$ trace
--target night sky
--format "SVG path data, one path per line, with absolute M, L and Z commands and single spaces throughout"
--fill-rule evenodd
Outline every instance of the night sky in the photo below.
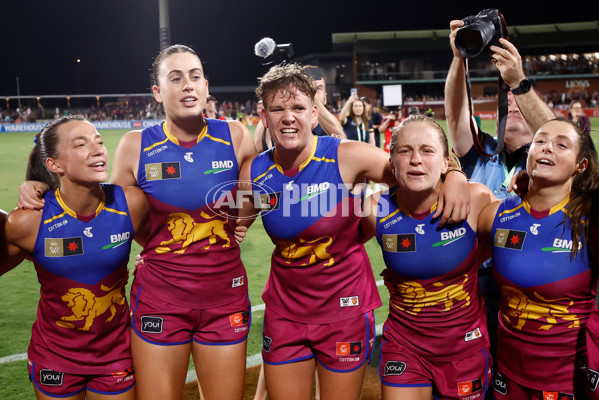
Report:
M 135 93 L 150 93 L 150 65 L 160 46 L 158 0 L 34 0 L 30 1 L 6 0 L 0 7 L 0 39 L 1 47 L 0 78 L 0 97 L 17 95 L 17 76 L 21 95 Z M 253 85 L 265 69 L 260 58 L 254 55 L 254 44 L 264 37 L 270 37 L 279 43 L 292 43 L 296 56 L 331 51 L 331 33 L 342 32 L 435 29 L 449 28 L 449 20 L 475 14 L 482 9 L 499 6 L 482 2 L 418 1 L 320 1 L 306 0 L 296 1 L 170 0 L 171 42 L 189 45 L 197 51 L 203 62 L 211 85 Z M 518 25 L 586 21 L 596 19 L 589 10 L 561 6 L 553 9 L 539 2 L 527 2 L 499 7 L 509 25 Z

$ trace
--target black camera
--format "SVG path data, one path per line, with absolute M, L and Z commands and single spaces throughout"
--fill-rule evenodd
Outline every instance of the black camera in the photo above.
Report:
M 489 49 L 491 45 L 499 46 L 499 39 L 502 38 L 508 39 L 507 25 L 503 16 L 497 9 L 486 9 L 481 11 L 476 15 L 463 18 L 465 25 L 458 30 L 455 39 L 455 46 L 461 53 L 464 58 L 474 58 L 484 51 Z
M 266 66 L 269 62 L 275 64 L 288 63 L 294 55 L 293 47 L 291 43 L 287 43 L 285 44 L 277 44 L 273 52 L 270 60 L 265 60 Z
M 257 56 L 264 58 L 264 62 L 263 65 L 278 64 L 284 64 L 289 62 L 294 55 L 292 43 L 278 44 L 271 38 L 266 37 L 260 40 L 259 42 L 255 44 L 254 51 Z

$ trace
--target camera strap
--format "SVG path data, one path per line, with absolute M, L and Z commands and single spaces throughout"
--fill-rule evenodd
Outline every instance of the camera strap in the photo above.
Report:
M 472 135 L 473 143 L 478 153 L 488 157 L 501 153 L 504 148 L 504 134 L 508 110 L 507 90 L 509 89 L 499 74 L 498 79 L 498 114 L 497 137 L 497 144 L 493 153 L 489 154 L 485 149 L 481 141 L 483 137 L 481 132 L 478 128 L 474 121 L 473 114 L 473 105 L 471 93 L 471 83 L 468 68 L 467 59 L 463 58 L 465 74 L 466 90 L 467 88 L 468 105 L 470 116 L 470 128 Z

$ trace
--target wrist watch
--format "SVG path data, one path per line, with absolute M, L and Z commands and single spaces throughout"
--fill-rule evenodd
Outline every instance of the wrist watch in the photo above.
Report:
M 529 92 L 532 86 L 530 81 L 527 79 L 523 79 L 525 80 L 522 80 L 517 88 L 511 89 L 511 91 L 514 95 L 518 95 L 523 94 Z

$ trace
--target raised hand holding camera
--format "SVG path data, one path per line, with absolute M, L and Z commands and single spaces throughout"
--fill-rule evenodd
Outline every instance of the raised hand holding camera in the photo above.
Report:
M 474 122 L 470 79 L 468 71 L 468 59 L 474 58 L 484 52 L 492 52 L 493 62 L 501 64 L 501 57 L 506 57 L 512 54 L 508 52 L 504 54 L 500 53 L 502 44 L 507 42 L 508 34 L 504 16 L 495 9 L 485 9 L 475 15 L 463 18 L 463 27 L 457 28 L 457 23 L 452 25 L 451 43 L 454 48 L 454 56 L 458 49 L 463 59 L 468 103 L 468 109 L 470 113 L 470 127 L 474 146 L 478 153 L 489 157 L 502 152 L 504 147 L 504 132 L 508 108 L 507 93 L 510 89 L 501 76 L 501 70 L 498 79 L 498 116 L 497 145 L 492 153 L 487 152 L 480 141 L 478 129 Z
M 499 39 L 500 46 L 491 46 L 493 64 L 499 71 L 504 82 L 512 89 L 517 88 L 526 77 L 523 71 L 521 56 L 515 46 L 506 39 Z
M 455 39 L 455 45 L 460 51 L 464 58 L 473 58 L 485 51 L 490 51 L 490 46 L 500 46 L 499 38 L 508 39 L 507 25 L 503 16 L 497 9 L 486 9 L 481 11 L 476 15 L 463 18 L 464 25 L 457 33 Z

